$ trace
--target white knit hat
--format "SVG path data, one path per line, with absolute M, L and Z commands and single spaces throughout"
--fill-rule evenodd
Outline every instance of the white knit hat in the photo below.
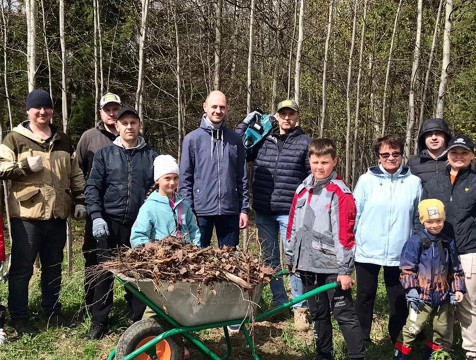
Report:
M 157 181 L 161 177 L 165 175 L 170 173 L 179 174 L 179 167 L 175 158 L 170 155 L 160 155 L 155 158 L 154 163 L 154 181 Z

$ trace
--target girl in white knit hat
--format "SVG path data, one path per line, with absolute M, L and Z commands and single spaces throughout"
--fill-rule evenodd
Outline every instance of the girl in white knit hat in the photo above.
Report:
M 179 181 L 179 168 L 175 159 L 169 155 L 160 155 L 154 159 L 154 177 L 155 183 L 149 192 L 148 197 L 140 209 L 138 216 L 132 228 L 130 243 L 132 247 L 148 243 L 155 240 L 160 240 L 168 236 L 173 236 L 181 238 L 186 242 L 200 246 L 200 232 L 198 227 L 195 222 L 195 217 L 191 209 L 189 204 L 176 193 Z

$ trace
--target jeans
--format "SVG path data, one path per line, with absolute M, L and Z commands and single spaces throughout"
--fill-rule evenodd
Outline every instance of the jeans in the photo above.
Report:
M 384 278 L 389 306 L 389 319 L 388 330 L 392 343 L 395 343 L 400 332 L 405 324 L 408 313 L 408 309 L 405 297 L 405 293 L 400 281 L 400 271 L 398 266 L 383 266 L 367 263 L 361 263 L 355 262 L 357 286 L 357 295 L 355 303 L 355 309 L 357 313 L 362 330 L 362 335 L 364 340 L 370 340 L 370 334 L 373 316 L 373 313 L 378 281 L 378 276 L 381 266 L 384 270 Z
M 365 359 L 365 348 L 361 333 L 359 321 L 353 306 L 352 293 L 352 289 L 342 290 L 340 286 L 325 293 L 320 293 L 308 299 L 310 313 L 313 324 L 316 345 L 320 358 L 327 359 L 333 359 L 333 332 L 331 320 L 331 311 L 338 323 L 348 349 L 350 359 Z M 309 292 L 319 287 L 336 281 L 338 274 L 329 274 L 302 272 L 301 275 L 305 291 Z
M 112 273 L 103 273 L 99 276 L 97 276 L 92 306 L 92 325 L 108 325 L 109 321 L 108 317 L 113 305 L 113 289 L 114 279 Z M 110 234 L 106 241 L 99 241 L 97 251 L 97 260 L 99 264 L 109 260 L 114 256 L 118 248 L 125 246 L 130 247 L 130 243 L 131 225 L 126 225 L 104 217 L 104 220 L 107 222 Z M 139 301 L 130 291 L 126 290 L 124 297 L 127 303 L 128 312 L 131 319 L 135 322 L 141 319 L 145 310 L 146 306 Z
M 59 301 L 59 295 L 61 287 L 61 279 L 62 273 L 61 264 L 63 260 L 63 251 L 66 241 L 66 221 L 61 219 L 41 220 L 29 220 L 11 219 L 12 242 L 11 265 L 8 284 L 9 288 L 8 302 L 9 312 L 12 319 L 28 319 L 28 290 L 29 282 L 33 274 L 33 266 L 38 253 L 41 261 L 41 281 L 42 299 L 41 304 L 47 316 L 61 311 L 61 305 Z
M 256 212 L 256 224 L 258 228 L 258 236 L 261 240 L 262 244 L 262 251 L 264 259 L 267 265 L 277 270 L 281 270 L 281 256 L 279 246 L 279 234 L 285 247 L 287 229 L 289 217 L 288 215 L 268 215 L 260 212 Z M 280 305 L 288 301 L 287 295 L 285 289 L 283 279 L 279 279 L 273 280 L 270 284 L 271 291 L 273 295 L 273 300 Z M 293 299 L 303 294 L 303 289 L 302 282 L 299 275 L 295 274 L 290 276 L 291 291 Z M 306 301 L 293 305 L 293 310 L 302 307 L 307 307 Z
M 236 247 L 239 243 L 239 215 L 219 215 L 215 216 L 197 216 L 198 224 L 201 235 L 201 246 L 202 248 L 210 246 L 212 236 L 214 227 L 215 227 L 217 235 L 219 247 L 228 246 Z

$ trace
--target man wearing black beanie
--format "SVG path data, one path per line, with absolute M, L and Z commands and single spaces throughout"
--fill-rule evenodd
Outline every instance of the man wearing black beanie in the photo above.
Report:
M 66 240 L 66 220 L 70 214 L 74 203 L 74 217 L 81 218 L 87 214 L 84 204 L 84 177 L 73 154 L 73 148 L 70 140 L 64 133 L 51 123 L 53 107 L 49 93 L 43 90 L 34 90 L 26 97 L 26 107 L 28 119 L 17 126 L 6 136 L 0 147 L 0 180 L 11 180 L 11 186 L 8 197 L 8 203 L 10 212 L 12 240 L 11 267 L 9 274 L 9 288 L 8 305 L 11 318 L 11 324 L 19 334 L 37 332 L 29 320 L 28 305 L 28 285 L 33 272 L 33 264 L 39 253 L 42 268 L 41 274 L 42 304 L 46 318 L 50 325 L 61 325 L 63 321 L 59 299 L 61 283 L 61 265 L 63 258 L 63 250 Z

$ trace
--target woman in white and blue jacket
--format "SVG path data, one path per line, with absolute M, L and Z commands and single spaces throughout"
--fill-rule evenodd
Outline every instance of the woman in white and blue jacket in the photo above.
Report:
M 173 236 L 181 238 L 185 242 L 192 243 L 200 247 L 200 232 L 198 227 L 195 222 L 195 217 L 188 203 L 182 198 L 175 193 L 178 186 L 178 180 L 179 168 L 175 159 L 169 155 L 160 155 L 154 161 L 154 177 L 155 183 L 151 190 L 147 199 L 141 207 L 137 218 L 132 227 L 130 242 L 132 247 L 136 247 L 142 244 L 146 244 L 153 240 L 160 240 L 168 236 Z
M 357 211 L 355 227 L 356 246 L 355 261 L 357 284 L 357 294 L 355 306 L 365 340 L 370 341 L 370 334 L 372 322 L 374 305 L 380 268 L 384 268 L 384 278 L 389 306 L 389 320 L 388 329 L 392 342 L 395 342 L 406 320 L 408 313 L 404 290 L 400 282 L 399 260 L 403 246 L 409 237 L 413 234 L 414 228 L 419 222 L 418 215 L 418 204 L 420 200 L 422 190 L 420 178 L 411 174 L 410 169 L 402 164 L 402 159 L 404 140 L 396 135 L 387 135 L 378 139 L 374 145 L 374 149 L 380 165 L 372 167 L 363 175 L 359 179 L 353 193 L 355 199 Z

